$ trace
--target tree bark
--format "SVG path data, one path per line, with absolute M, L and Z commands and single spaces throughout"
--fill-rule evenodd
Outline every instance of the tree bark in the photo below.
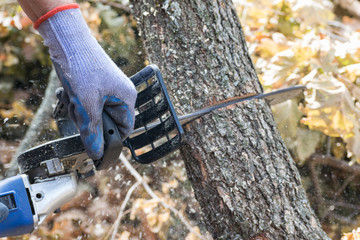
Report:
M 185 143 L 181 150 L 186 166 L 188 176 L 192 183 L 196 197 L 202 209 L 204 222 L 215 239 L 328 239 L 309 204 L 296 167 L 278 132 L 269 105 L 263 100 L 256 100 L 215 112 L 185 127 L 186 135 Z M 242 29 L 232 2 L 227 0 L 132 0 L 132 8 L 138 24 L 150 62 L 158 65 L 162 72 L 174 104 L 179 114 L 188 113 L 217 101 L 249 93 L 260 93 L 262 89 L 248 52 Z

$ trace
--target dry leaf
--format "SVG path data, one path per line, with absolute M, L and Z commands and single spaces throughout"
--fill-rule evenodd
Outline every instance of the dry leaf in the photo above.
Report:
M 147 199 L 136 199 L 133 204 L 130 215 L 130 219 L 135 221 L 136 216 L 141 212 L 145 213 L 146 219 L 150 229 L 153 233 L 159 233 L 162 228 L 168 224 L 169 224 L 170 216 L 170 210 L 166 208 L 165 208 L 160 204 L 159 200 L 155 199 L 145 200 Z M 172 205 L 170 201 L 168 204 Z
M 325 25 L 328 21 L 333 19 L 334 15 L 332 12 L 333 5 L 331 1 L 325 0 L 315 0 L 309 1 L 299 0 L 295 0 L 292 9 L 294 12 L 294 16 L 301 19 L 301 27 L 304 31 L 309 26 L 313 27 L 315 25 Z
M 30 123 L 33 116 L 33 112 L 30 110 L 26 108 L 25 104 L 21 101 L 14 101 L 11 105 L 11 109 L 9 110 L 0 109 L 0 116 L 3 118 L 11 118 L 16 117 L 20 119 L 24 119 L 26 124 L 28 124 Z
M 174 179 L 170 181 L 165 183 L 162 183 L 162 192 L 166 194 L 168 194 L 170 189 L 172 188 L 173 189 L 177 188 L 179 184 L 177 180 L 175 179 Z
M 360 100 L 359 96 L 353 96 L 349 90 L 343 82 L 338 80 L 331 75 L 327 74 L 313 74 L 314 72 L 312 74 L 312 79 L 308 78 L 303 82 L 307 83 L 308 90 L 306 94 L 306 98 L 307 106 L 301 109 L 306 116 L 301 122 L 305 124 L 311 129 L 320 131 L 331 137 L 341 137 L 347 145 L 348 153 L 349 158 L 354 153 L 360 161 L 360 125 L 359 121 L 360 117 L 360 110 L 358 106 L 356 106 L 355 100 L 359 101 Z M 359 87 L 353 85 L 354 90 Z M 358 92 L 353 90 L 352 92 Z
M 122 232 L 119 238 L 119 240 L 129 240 L 130 238 L 130 234 L 131 236 L 130 232 L 126 231 Z
M 356 228 L 358 229 L 355 229 L 350 233 L 343 234 L 345 235 L 340 239 L 343 240 L 360 240 L 360 228 Z
M 201 234 L 200 230 L 198 226 L 196 226 L 192 229 L 194 230 L 191 232 L 188 232 L 190 233 L 186 236 L 185 240 L 200 240 L 200 237 L 199 239 L 195 233 L 194 235 L 194 232 L 193 231 L 194 231 L 200 235 Z

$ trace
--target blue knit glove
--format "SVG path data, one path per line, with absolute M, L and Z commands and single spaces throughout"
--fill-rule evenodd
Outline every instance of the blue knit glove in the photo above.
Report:
M 49 47 L 50 56 L 58 76 L 62 83 L 65 93 L 62 97 L 64 102 L 68 102 L 68 111 L 72 119 L 76 124 L 80 132 L 81 138 L 90 158 L 96 160 L 101 158 L 103 154 L 104 142 L 102 125 L 102 113 L 104 109 L 115 122 L 123 139 L 130 135 L 132 131 L 134 123 L 134 107 L 137 95 L 136 89 L 131 81 L 116 65 L 107 55 L 92 35 L 78 8 L 74 8 L 57 12 L 41 23 L 38 30 L 44 39 L 44 44 Z

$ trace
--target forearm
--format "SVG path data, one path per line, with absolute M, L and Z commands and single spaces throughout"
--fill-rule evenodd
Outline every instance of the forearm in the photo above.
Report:
M 70 4 L 76 2 L 73 0 L 18 0 L 19 4 L 20 4 L 24 11 L 33 22 L 34 22 L 39 18 L 51 10 L 59 6 L 64 6 L 62 5 Z

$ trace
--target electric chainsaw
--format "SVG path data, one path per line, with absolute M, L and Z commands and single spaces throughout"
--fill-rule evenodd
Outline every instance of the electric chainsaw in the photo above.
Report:
M 184 132 L 182 126 L 206 114 L 227 106 L 245 101 L 263 98 L 268 100 L 270 104 L 275 104 L 297 96 L 304 90 L 305 86 L 296 86 L 265 94 L 253 94 L 229 99 L 187 115 L 178 117 L 171 102 L 159 69 L 154 65 L 149 65 L 130 78 L 138 90 L 138 95 L 135 107 L 136 111 L 134 130 L 131 136 L 122 142 L 121 137 L 114 122 L 104 111 L 103 116 L 103 124 L 105 145 L 103 158 L 99 159 L 89 159 L 76 128 L 74 124 L 67 116 L 67 108 L 62 102 L 58 102 L 54 112 L 61 138 L 27 150 L 18 157 L 20 175 L 6 179 L 0 182 L 0 201 L 8 210 L 4 216 L 0 216 L 0 237 L 11 236 L 16 236 L 32 232 L 44 221 L 47 216 L 56 211 L 75 196 L 79 180 L 94 175 L 96 170 L 108 169 L 115 164 L 124 146 L 129 149 L 135 161 L 144 164 L 151 163 L 178 149 L 181 145 Z

